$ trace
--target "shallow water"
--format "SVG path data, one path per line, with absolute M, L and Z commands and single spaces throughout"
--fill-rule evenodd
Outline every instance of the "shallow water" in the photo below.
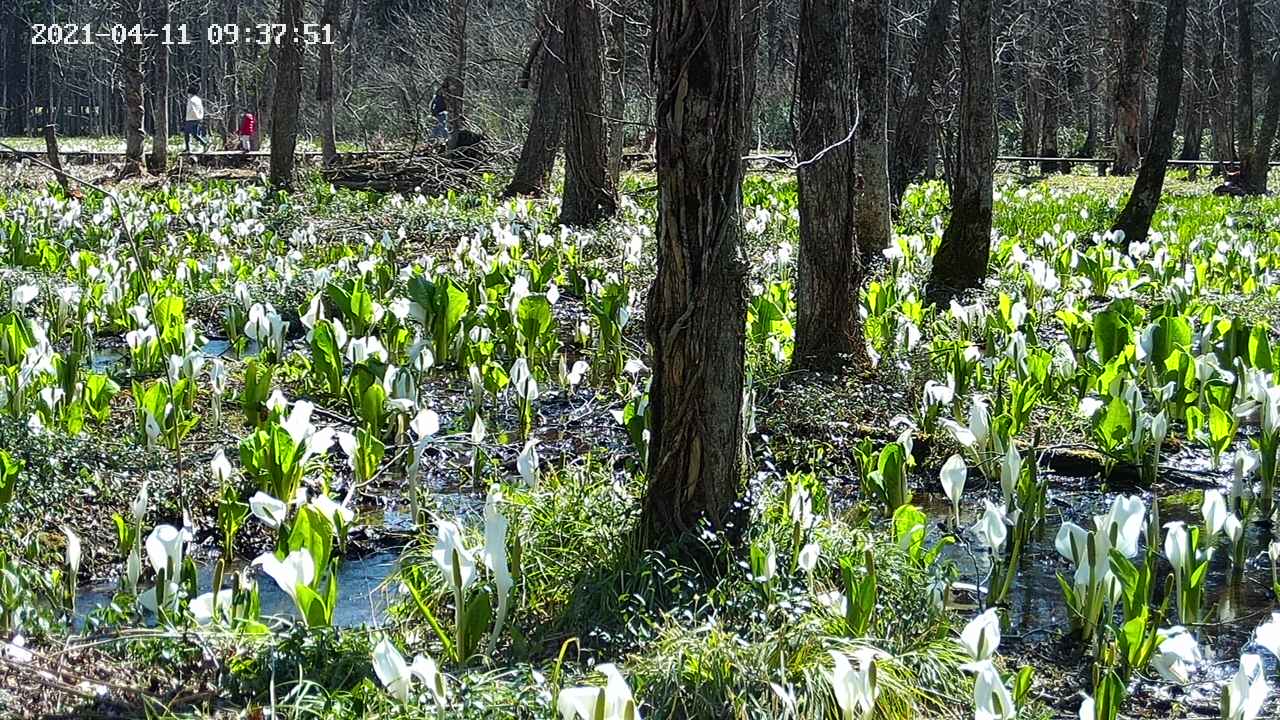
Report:
M 127 366 L 129 362 L 128 350 L 110 347 L 94 349 L 89 367 L 93 372 L 110 374 Z M 212 339 L 199 348 L 199 352 L 206 358 L 212 359 L 233 356 L 234 352 L 230 342 L 225 339 Z M 250 349 L 246 350 L 245 357 L 255 354 L 257 349 L 255 344 L 250 343 Z
M 381 587 L 399 564 L 399 550 L 386 550 L 362 558 L 343 561 L 338 571 L 338 602 L 334 612 L 333 625 L 340 627 L 381 624 L 386 618 L 392 590 Z M 268 576 L 259 572 L 257 576 L 261 613 L 263 617 L 275 616 L 296 619 L 300 617 L 291 598 Z M 118 585 L 112 584 L 82 588 L 77 598 L 76 607 L 76 626 L 82 627 L 88 614 L 99 607 L 110 605 Z M 208 591 L 212 583 L 213 563 L 203 563 L 197 566 L 197 583 L 202 593 Z
M 1067 633 L 1070 624 L 1057 573 L 1069 578 L 1073 567 L 1056 552 L 1052 541 L 1066 519 L 1091 529 L 1092 515 L 1104 513 L 1117 494 L 1141 494 L 1149 509 L 1154 497 L 1159 497 L 1160 523 L 1179 521 L 1202 526 L 1201 506 L 1205 489 L 1189 489 L 1184 481 L 1189 477 L 1227 493 L 1231 476 L 1229 455 L 1223 457 L 1222 467 L 1213 468 L 1207 451 L 1189 447 L 1162 460 L 1167 469 L 1150 492 L 1102 490 L 1102 482 L 1049 475 L 1050 491 L 1044 526 L 1022 554 L 1018 574 L 1002 610 L 1008 635 L 1032 642 L 1048 641 Z M 1222 685 L 1230 682 L 1242 651 L 1261 655 L 1271 677 L 1277 670 L 1277 659 L 1251 642 L 1253 631 L 1276 610 L 1267 547 L 1273 536 L 1270 525 L 1253 521 L 1245 528 L 1246 556 L 1244 571 L 1238 579 L 1233 576 L 1227 537 L 1219 537 L 1206 581 L 1203 621 L 1190 628 L 1199 641 L 1205 660 L 1197 667 L 1189 686 L 1183 689 L 1161 682 L 1138 682 L 1134 690 L 1159 699 L 1173 699 L 1196 708 L 1216 708 Z M 999 488 L 972 470 L 961 507 L 961 527 L 968 545 L 957 543 L 946 550 L 943 557 L 955 563 L 962 582 L 984 585 L 990 566 L 990 555 L 978 545 L 970 529 L 981 514 L 983 496 L 996 500 Z M 935 541 L 949 531 L 952 514 L 951 502 L 941 493 L 916 493 L 913 502 L 931 518 L 930 541 Z M 1176 611 L 1171 605 L 1165 627 L 1178 624 Z M 1157 571 L 1163 578 L 1171 569 L 1163 563 Z M 1163 585 L 1156 589 L 1156 603 L 1161 600 Z
M 383 584 L 398 567 L 403 546 L 416 530 L 407 509 L 393 504 L 384 508 L 363 510 L 351 532 L 367 529 L 374 530 L 381 539 L 382 548 L 363 557 L 344 560 L 338 570 L 338 601 L 333 621 L 335 626 L 344 627 L 379 624 L 385 620 L 394 588 L 382 588 Z M 454 518 L 468 525 L 481 523 L 484 505 L 484 496 L 456 491 L 431 493 L 423 504 L 424 515 Z M 255 575 L 258 585 L 261 612 L 263 616 L 299 617 L 292 600 L 270 577 L 259 571 Z M 88 614 L 99 607 L 110 604 L 118 588 L 116 581 L 82 588 L 77 597 L 76 627 L 82 627 Z M 201 593 L 211 589 L 215 557 L 197 563 L 197 583 Z M 247 559 L 236 559 L 225 573 L 224 586 L 228 586 L 230 574 L 247 566 Z

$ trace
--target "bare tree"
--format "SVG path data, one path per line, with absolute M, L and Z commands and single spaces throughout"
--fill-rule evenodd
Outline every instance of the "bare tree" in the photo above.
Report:
M 1205 113 L 1204 99 L 1206 94 L 1206 86 L 1209 81 L 1209 71 L 1207 55 L 1207 46 L 1209 35 L 1204 16 L 1203 0 L 1193 0 L 1189 4 L 1187 21 L 1194 44 L 1193 70 L 1189 75 L 1190 82 L 1185 91 L 1185 98 L 1183 110 L 1183 144 L 1179 159 L 1186 161 L 1198 160 L 1202 157 Z
M 978 287 L 986 276 L 990 250 L 993 203 L 993 178 L 996 150 L 994 111 L 994 74 L 991 0 L 959 0 L 960 63 L 962 68 L 956 155 L 953 174 L 951 215 L 940 245 L 934 257 L 926 295 L 932 300 L 945 300 L 960 291 Z
M 1220 162 L 1230 162 L 1237 158 L 1232 110 L 1234 99 L 1234 78 L 1228 67 L 1228 27 L 1225 10 L 1226 0 L 1211 5 L 1213 30 L 1213 47 L 1210 77 L 1212 81 L 1209 117 L 1214 159 Z
M 905 189 L 924 171 L 933 126 L 929 117 L 929 100 L 941 70 L 950 24 L 950 18 L 954 0 L 932 0 L 914 63 L 912 65 L 906 98 L 896 117 L 891 158 L 890 200 L 893 206 L 898 207 Z
M 125 157 L 119 176 L 123 178 L 145 173 L 144 163 L 144 88 L 143 47 L 140 41 L 129 39 L 120 47 L 120 59 L 124 76 L 125 133 L 126 146 Z M 118 0 L 119 16 L 124 27 L 130 28 L 140 25 L 143 18 L 141 0 Z
M 470 0 L 448 0 L 448 36 L 452 57 L 452 68 L 444 83 L 446 90 L 446 102 L 450 116 L 450 121 L 455 129 L 463 127 L 467 120 L 467 108 L 466 97 L 468 50 L 467 35 L 467 26 L 470 9 Z
M 1251 194 L 1264 194 L 1267 189 L 1267 181 L 1272 153 L 1280 123 L 1280 54 L 1273 59 L 1268 85 L 1268 94 L 1262 123 L 1259 127 L 1258 134 L 1251 145 L 1249 154 L 1244 156 L 1243 171 L 1245 191 Z
M 1142 84 L 1143 71 L 1146 64 L 1146 40 L 1152 13 L 1152 3 L 1147 0 L 1117 0 L 1113 24 L 1114 42 L 1119 51 L 1113 98 L 1115 110 L 1115 153 L 1113 172 L 1117 174 L 1131 174 L 1137 166 L 1140 155 Z
M 224 128 L 229 133 L 235 133 L 237 129 L 237 110 L 241 108 L 243 102 L 239 72 L 237 43 L 228 43 L 222 45 L 222 59 L 225 73 L 224 96 L 228 109 L 224 122 Z M 223 22 L 229 26 L 240 26 L 240 0 L 224 0 L 223 9 Z
M 856 144 L 856 168 L 861 184 L 855 203 L 856 238 L 864 264 L 874 260 L 889 243 L 891 228 L 891 210 L 888 165 L 888 0 L 854 0 L 852 11 L 856 26 L 860 28 L 859 36 L 853 47 L 857 83 Z
M 335 118 L 335 84 L 334 47 L 330 44 L 321 44 L 319 50 L 319 62 L 317 99 L 320 105 L 321 113 L 320 127 L 321 131 L 323 161 L 326 166 L 331 165 L 337 157 Z M 322 14 L 320 20 L 320 26 L 330 28 L 332 33 L 337 31 L 340 0 L 323 0 Z
M 301 29 L 303 10 L 303 0 L 281 0 L 278 22 L 289 29 L 277 48 L 277 69 L 273 94 L 269 181 L 272 186 L 282 188 L 291 187 L 293 179 L 302 90 L 303 56 L 298 34 Z
M 561 143 L 565 104 L 565 67 L 562 59 L 563 45 L 561 0 L 544 0 L 542 14 L 539 21 L 541 28 L 535 50 L 536 77 L 532 79 L 536 88 L 536 94 L 531 107 L 527 133 L 513 177 L 504 192 L 504 196 L 543 194 L 550 179 Z
M 1183 62 L 1188 0 L 1169 0 L 1166 10 L 1166 21 L 1159 67 L 1159 77 L 1155 112 L 1152 130 L 1152 141 L 1125 206 L 1112 230 L 1123 231 L 1126 243 L 1145 241 L 1162 192 L 1168 162 L 1172 156 L 1173 144 L 1183 80 Z
M 617 202 L 607 169 L 605 128 L 602 115 L 601 32 L 598 0 L 566 0 L 563 29 L 569 112 L 565 145 L 565 182 L 561 206 L 560 223 L 568 225 L 590 225 L 615 214 Z
M 1242 158 L 1250 156 L 1255 130 L 1254 85 L 1255 81 L 1254 62 L 1255 50 L 1253 40 L 1254 0 L 1236 0 L 1235 5 L 1237 24 L 1237 51 L 1238 73 L 1236 106 L 1237 114 L 1237 136 L 1240 145 L 1239 154 Z
M 797 173 L 800 230 L 797 263 L 797 318 L 793 364 L 804 369 L 831 369 L 852 358 L 861 360 L 865 354 L 857 299 L 862 277 L 862 261 L 857 239 L 857 160 L 851 135 L 855 123 L 859 121 L 855 100 L 852 24 L 852 4 L 847 0 L 801 0 L 797 65 L 796 150 L 801 160 Z
M 704 520 L 717 530 L 727 529 L 741 491 L 744 441 L 742 409 L 745 368 L 746 266 L 741 245 L 741 158 L 750 138 L 759 20 L 758 0 L 655 0 L 653 50 L 656 90 L 658 204 L 656 276 L 649 293 L 645 324 L 653 358 L 647 490 L 640 523 L 642 535 L 655 544 L 694 530 Z
M 627 45 L 626 40 L 627 18 L 623 5 L 619 3 L 608 11 L 609 21 L 609 52 L 607 58 L 607 74 L 609 78 L 609 112 L 610 118 L 608 160 L 608 172 L 611 183 L 616 187 L 620 176 L 625 141 L 626 75 L 626 59 Z
M 1046 174 L 1060 171 L 1062 163 L 1053 158 L 1061 157 L 1058 140 L 1060 128 L 1060 112 L 1059 97 L 1056 84 L 1052 82 L 1046 82 L 1041 120 L 1039 151 L 1040 157 L 1045 159 L 1040 162 L 1041 172 Z M 1049 76 L 1056 75 L 1050 71 Z
M 158 33 L 157 38 L 152 41 L 152 49 L 154 61 L 154 88 L 152 92 L 153 104 L 152 153 L 150 159 L 150 167 L 155 172 L 164 173 L 167 168 L 169 131 L 170 127 L 170 47 Z M 170 22 L 171 9 L 169 0 L 150 0 L 150 13 L 154 27 L 163 27 Z

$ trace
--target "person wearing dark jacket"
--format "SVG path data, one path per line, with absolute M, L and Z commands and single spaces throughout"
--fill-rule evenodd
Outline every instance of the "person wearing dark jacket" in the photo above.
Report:
M 449 133 L 448 126 L 448 116 L 447 105 L 444 94 L 444 87 L 438 88 L 433 98 L 431 105 L 431 111 L 436 120 L 436 124 L 432 133 L 433 138 L 440 139 L 446 139 Z

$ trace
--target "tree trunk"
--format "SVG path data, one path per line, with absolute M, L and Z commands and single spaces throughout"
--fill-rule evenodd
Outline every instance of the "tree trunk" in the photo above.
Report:
M 867 265 L 878 257 L 881 250 L 888 246 L 891 232 L 891 210 L 888 169 L 888 0 L 854 0 L 852 11 L 855 24 L 860 30 L 858 40 L 853 44 L 857 96 L 855 159 L 859 193 L 855 197 L 855 234 L 863 264 Z
M 1214 12 L 1214 49 L 1212 61 L 1213 92 L 1211 96 L 1209 118 L 1211 135 L 1213 143 L 1213 159 L 1221 163 L 1233 162 L 1237 158 L 1234 135 L 1234 124 L 1231 111 L 1234 95 L 1232 88 L 1232 75 L 1228 67 L 1227 56 L 1228 30 L 1223 10 L 1219 9 Z
M 782 14 L 781 9 L 782 0 L 761 0 L 763 17 L 764 31 L 766 35 L 765 51 L 769 74 L 776 71 L 781 55 L 779 48 L 783 32 L 782 27 L 783 23 L 779 19 Z
M 144 78 L 142 45 L 129 38 L 120 48 L 124 80 L 125 130 L 126 145 L 124 162 L 119 173 L 120 177 L 130 177 L 145 173 L 144 163 Z M 121 23 L 127 28 L 140 24 L 142 20 L 141 0 L 120 0 Z
M 852 23 L 849 0 L 801 0 L 797 75 L 796 151 L 802 163 L 797 169 L 799 224 L 796 299 L 797 317 L 793 365 L 803 369 L 827 369 L 837 367 L 851 357 L 860 360 L 865 355 L 857 294 L 863 277 L 857 234 L 857 153 L 849 137 L 850 129 L 859 120 L 855 100 Z
M 1115 161 L 1113 165 L 1113 174 L 1131 174 L 1138 165 L 1141 145 L 1141 112 L 1147 36 L 1151 17 L 1151 3 L 1146 0 L 1118 0 L 1113 25 L 1114 41 L 1119 53 L 1113 100 L 1115 111 Z
M 1162 192 L 1168 162 L 1172 155 L 1174 131 L 1176 127 L 1183 80 L 1183 61 L 1188 0 L 1169 0 L 1166 9 L 1166 24 L 1160 58 L 1159 77 L 1151 143 L 1125 207 L 1116 221 L 1113 230 L 1123 231 L 1126 244 L 1145 241 Z
M 1038 151 L 1042 133 L 1042 114 L 1044 107 L 1044 102 L 1041 96 L 1040 87 L 1041 81 L 1039 75 L 1032 69 L 1028 68 L 1026 72 L 1022 103 L 1023 112 L 1020 141 L 1020 152 L 1023 157 L 1035 157 Z M 1030 161 L 1023 160 L 1020 164 L 1023 172 L 1028 172 L 1031 165 Z
M 44 127 L 44 134 L 48 164 L 52 167 L 57 181 L 62 189 L 65 196 L 69 196 L 71 189 L 69 179 L 64 170 L 62 165 L 57 140 L 56 125 L 50 124 Z
M 560 0 L 545 0 L 542 35 L 539 45 L 536 78 L 536 95 L 530 111 L 528 130 L 513 177 L 503 194 L 505 198 L 520 195 L 542 196 L 546 191 L 560 146 L 565 112 L 565 69 L 563 61 L 563 36 L 561 26 Z
M 565 142 L 565 181 L 559 222 L 565 225 L 591 225 L 615 214 L 617 201 L 607 170 L 605 129 L 602 115 L 601 30 L 597 0 L 566 0 L 563 29 L 568 98 L 568 131 Z
M 445 80 L 446 96 L 446 105 L 448 109 L 450 123 L 455 130 L 463 128 L 467 119 L 466 106 L 467 42 L 467 26 L 470 0 L 449 0 L 448 9 L 449 28 L 448 36 L 452 57 L 452 66 L 450 74 Z
M 1086 103 L 1087 124 L 1085 138 L 1079 152 L 1080 157 L 1091 158 L 1096 157 L 1099 138 L 1099 130 L 1096 85 L 1096 77 L 1090 72 L 1088 81 L 1089 85 Z
M 1255 49 L 1252 38 L 1253 12 L 1254 0 L 1236 0 L 1235 5 L 1238 31 L 1237 58 L 1239 73 L 1237 85 L 1237 136 L 1239 144 L 1239 156 L 1243 158 L 1250 155 L 1255 133 L 1254 85 L 1255 80 L 1254 63 Z
M 238 129 L 237 117 L 240 111 L 244 109 L 244 100 L 241 95 L 242 91 L 242 84 L 238 75 L 238 69 L 237 43 L 224 43 L 222 49 L 222 57 L 226 76 L 224 88 L 224 95 L 228 109 L 227 116 L 224 120 L 224 127 L 227 133 L 234 135 Z M 231 25 L 240 25 L 239 0 L 224 0 L 224 23 Z
M 275 91 L 279 68 L 279 47 L 273 44 L 266 51 L 262 76 L 263 78 L 255 104 L 255 109 L 263 110 L 257 113 L 259 122 L 252 142 L 254 149 L 260 149 L 263 139 L 272 136 L 273 112 L 264 110 L 269 109 L 274 110 Z
M 611 184 L 616 188 L 620 176 L 625 140 L 625 89 L 626 51 L 626 16 L 619 7 L 608 11 L 610 18 L 610 52 L 608 58 L 608 69 L 610 95 L 609 106 L 610 124 L 608 158 L 608 172 Z
M 1265 194 L 1272 153 L 1280 123 L 1280 55 L 1274 59 L 1268 83 L 1268 92 L 1263 121 L 1252 144 L 1250 154 L 1245 156 L 1242 168 L 1246 192 L 1250 194 Z
M 1202 155 L 1205 111 L 1204 102 L 1205 90 L 1209 69 L 1207 65 L 1206 38 L 1202 12 L 1198 11 L 1193 15 L 1189 6 L 1188 11 L 1188 22 L 1195 29 L 1192 34 L 1195 39 L 1194 60 L 1194 71 L 1191 77 L 1191 83 L 1187 89 L 1183 114 L 1183 144 L 1179 159 L 1185 161 L 1200 160 Z M 1197 21 L 1192 22 L 1193 16 Z
M 152 94 L 154 109 L 153 114 L 151 170 L 158 173 L 165 173 L 167 169 L 168 150 L 167 142 L 169 137 L 171 100 L 170 93 L 170 47 L 162 41 L 162 36 L 152 41 L 152 51 L 154 55 L 154 88 Z M 169 0 L 152 0 L 151 16 L 155 27 L 163 27 L 170 22 L 170 9 Z
M 953 184 L 951 216 L 933 262 L 926 295 L 932 300 L 946 300 L 961 291 L 979 287 L 986 276 L 990 250 L 993 202 L 993 176 L 996 153 L 994 111 L 995 86 L 992 35 L 992 0 L 959 0 L 960 65 L 967 70 L 961 73 L 961 87 L 958 111 L 958 136 Z
M 273 94 L 271 144 L 269 179 L 272 186 L 278 188 L 289 188 L 293 180 L 302 90 L 303 61 L 302 46 L 297 40 L 301 27 L 303 11 L 303 0 L 281 0 L 278 22 L 289 28 L 277 49 L 277 70 Z
M 318 90 L 317 97 L 321 111 L 322 158 L 325 166 L 331 166 L 337 157 L 335 119 L 335 84 L 334 45 L 322 44 L 319 48 Z M 324 0 L 320 22 L 321 27 L 327 26 L 336 32 L 340 7 L 340 0 Z
M 648 457 L 648 486 L 640 522 L 641 533 L 653 546 L 697 529 L 704 520 L 715 531 L 743 529 L 733 516 L 743 483 L 743 407 L 747 267 L 741 245 L 741 158 L 750 141 L 759 6 L 756 0 L 656 0 L 653 51 L 656 87 L 658 206 L 656 276 L 649 294 L 645 323 L 654 361 L 648 414 L 651 433 Z
M 1058 141 L 1060 125 L 1059 87 L 1055 81 L 1057 77 L 1057 73 L 1050 69 L 1043 87 L 1043 113 L 1042 111 L 1038 154 L 1044 158 L 1057 158 L 1061 156 Z M 1045 160 L 1040 163 L 1040 169 L 1043 174 L 1058 173 L 1064 164 L 1056 160 Z
M 21 7 L 16 2 L 3 11 L 5 26 L 4 31 L 8 34 L 5 58 L 5 106 L 7 110 L 4 127 L 7 135 L 18 136 L 26 134 L 28 126 L 28 114 L 30 110 L 30 88 L 29 75 L 32 58 L 31 46 L 26 31 L 29 10 L 25 5 Z
M 915 62 L 912 66 L 906 98 L 896 117 L 890 166 L 890 199 L 894 208 L 900 207 L 902 196 L 911 182 L 918 179 L 927 162 L 928 148 L 934 127 L 929 116 L 929 100 L 942 65 L 949 29 L 953 0 L 933 0 L 927 17 Z

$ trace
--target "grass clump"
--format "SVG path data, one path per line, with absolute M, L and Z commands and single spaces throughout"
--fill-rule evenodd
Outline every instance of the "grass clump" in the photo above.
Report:
M 590 463 L 545 475 L 536 488 L 504 488 L 517 576 L 511 629 L 492 657 L 475 657 L 449 670 L 474 692 L 502 696 L 508 705 L 546 690 L 548 703 L 559 689 L 589 675 L 592 667 L 609 661 L 622 667 L 648 716 L 669 718 L 778 717 L 793 703 L 797 718 L 829 718 L 836 704 L 827 676 L 832 664 L 830 653 L 875 648 L 881 655 L 879 712 L 887 718 L 947 715 L 968 694 L 951 620 L 928 592 L 936 571 L 919 563 L 883 529 L 871 525 L 866 514 L 836 512 L 812 477 L 773 478 L 757 490 L 748 534 L 736 544 L 710 532 L 665 551 L 642 550 L 633 537 L 640 486 L 627 475 Z M 438 657 L 446 653 L 433 628 L 453 617 L 451 590 L 430 557 L 436 537 L 428 527 L 405 556 L 400 579 L 420 586 L 397 610 L 406 637 L 418 638 L 417 647 Z M 846 572 L 860 582 L 873 574 L 874 596 L 867 618 L 852 623 L 841 610 L 829 608 L 831 593 L 844 591 Z M 812 515 L 798 520 L 789 507 L 796 493 L 808 493 Z M 794 560 L 804 545 L 817 547 L 817 561 L 808 571 Z M 773 569 L 765 577 L 758 566 L 762 547 L 772 549 Z M 504 673 L 486 670 L 489 665 L 529 669 Z M 480 689 L 478 677 L 502 687 Z M 479 528 L 468 531 L 471 541 L 479 543 Z M 545 677 L 546 686 L 526 681 Z

